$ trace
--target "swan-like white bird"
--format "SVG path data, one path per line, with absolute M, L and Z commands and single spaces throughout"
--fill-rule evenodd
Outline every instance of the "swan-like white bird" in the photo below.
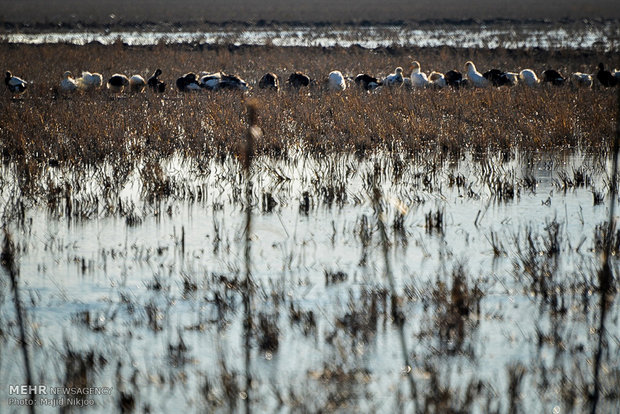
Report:
M 116 93 L 121 93 L 124 91 L 125 87 L 129 85 L 129 80 L 126 75 L 120 74 L 115 74 L 107 81 L 107 87 L 111 92 Z
M 140 93 L 144 91 L 146 87 L 146 82 L 144 78 L 140 75 L 136 74 L 129 78 L 129 82 L 130 90 L 135 93 Z
M 573 83 L 580 87 L 587 88 L 591 88 L 593 85 L 593 79 L 592 75 L 585 73 L 580 72 L 576 72 L 571 74 L 571 79 Z
M 383 84 L 387 86 L 400 86 L 403 84 L 404 80 L 403 75 L 403 71 L 402 67 L 397 67 L 395 71 L 395 73 L 389 75 L 384 79 Z
M 83 71 L 81 77 L 77 79 L 77 83 L 79 88 L 83 90 L 90 90 L 102 87 L 103 81 L 103 76 L 98 73 L 92 73 L 87 71 Z
M 346 89 L 346 84 L 345 79 L 342 73 L 341 72 L 336 70 L 329 73 L 328 78 L 328 85 L 331 90 L 338 91 L 342 91 Z
M 481 73 L 477 71 L 473 61 L 469 61 L 465 63 L 465 68 L 467 72 L 467 77 L 469 81 L 473 86 L 478 87 L 487 87 L 490 83 Z
M 426 74 L 421 71 L 421 67 L 419 61 L 413 61 L 411 67 L 411 73 L 410 78 L 411 86 L 416 88 L 429 86 L 430 82 Z
M 433 85 L 440 88 L 447 86 L 447 82 L 444 75 L 443 74 L 439 72 L 434 71 L 429 74 L 429 82 Z
M 526 85 L 530 87 L 534 87 L 539 85 L 540 81 L 536 74 L 533 70 L 529 69 L 525 69 L 520 71 L 519 76 L 520 81 Z
M 72 92 L 78 89 L 78 84 L 76 80 L 72 77 L 72 73 L 70 71 L 66 71 L 63 75 L 63 78 L 60 83 L 60 89 L 65 92 Z
M 27 82 L 20 78 L 15 76 L 8 70 L 5 75 L 5 83 L 10 92 L 15 96 L 21 94 L 25 92 L 27 86 Z

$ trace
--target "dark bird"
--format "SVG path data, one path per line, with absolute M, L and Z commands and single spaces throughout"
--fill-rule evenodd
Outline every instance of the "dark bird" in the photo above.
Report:
M 147 85 L 154 91 L 157 92 L 162 93 L 165 91 L 166 83 L 160 80 L 159 77 L 162 73 L 162 70 L 158 68 L 153 74 L 147 81 Z
M 11 71 L 7 71 L 5 77 L 5 83 L 10 92 L 15 96 L 21 94 L 25 92 L 27 86 L 27 82 L 20 78 L 12 75 Z
M 483 77 L 490 81 L 494 87 L 508 86 L 515 86 L 518 82 L 518 74 L 509 72 L 505 72 L 498 69 L 491 69 L 483 74 Z
M 222 74 L 218 89 L 239 90 L 243 91 L 247 91 L 250 89 L 247 83 L 237 75 L 229 75 L 222 72 Z
M 229 75 L 223 72 L 210 73 L 202 72 L 198 82 L 202 88 L 215 91 L 224 89 L 233 90 L 240 90 L 245 91 L 249 90 L 249 87 L 245 81 L 238 76 L 234 75 Z
M 615 87 L 618 83 L 618 79 L 612 75 L 610 71 L 605 70 L 603 63 L 599 63 L 598 67 L 598 71 L 596 77 L 603 86 L 608 87 Z
M 462 74 L 459 72 L 455 70 L 451 70 L 447 72 L 444 75 L 447 85 L 452 86 L 450 87 L 458 88 L 462 86 L 465 86 L 466 82 L 463 78 Z
M 194 91 L 198 91 L 202 89 L 202 88 L 198 81 L 197 82 L 197 78 L 196 73 L 190 72 L 183 75 L 176 80 L 176 85 L 179 91 L 185 92 Z
M 309 77 L 303 73 L 301 72 L 295 72 L 290 75 L 288 79 L 288 83 L 293 87 L 298 88 L 303 86 L 305 87 L 309 86 L 311 81 Z
M 122 93 L 125 87 L 129 85 L 129 80 L 126 75 L 120 74 L 115 74 L 107 81 L 107 88 L 111 91 L 115 93 Z
M 260 89 L 271 89 L 277 91 L 279 90 L 279 79 L 277 75 L 273 73 L 265 73 L 259 81 L 258 85 Z
M 358 74 L 354 80 L 356 84 L 366 90 L 373 90 L 383 83 L 377 78 L 367 74 Z
M 548 69 L 542 72 L 543 83 L 544 82 L 550 82 L 552 85 L 557 86 L 561 86 L 565 84 L 566 80 L 559 72 L 553 69 Z

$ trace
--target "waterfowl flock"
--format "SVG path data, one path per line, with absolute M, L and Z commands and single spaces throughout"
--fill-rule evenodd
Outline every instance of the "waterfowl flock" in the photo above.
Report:
M 450 87 L 457 89 L 463 87 L 478 88 L 497 87 L 514 87 L 518 85 L 537 87 L 542 84 L 548 84 L 559 87 L 568 84 L 584 88 L 591 88 L 596 84 L 608 88 L 617 86 L 620 82 L 620 71 L 616 70 L 612 72 L 606 70 L 603 63 L 599 63 L 595 72 L 591 74 L 578 72 L 565 76 L 558 71 L 550 68 L 541 72 L 539 77 L 533 69 L 523 69 L 518 72 L 505 71 L 494 68 L 483 73 L 479 72 L 472 61 L 466 61 L 463 74 L 454 68 L 445 73 L 432 71 L 428 74 L 422 71 L 421 62 L 413 61 L 410 66 L 410 72 L 407 77 L 402 67 L 395 68 L 394 72 L 383 77 L 362 73 L 355 76 L 346 76 L 339 70 L 331 71 L 323 82 L 311 79 L 308 75 L 298 71 L 290 74 L 286 82 L 287 88 L 298 89 L 323 84 L 331 91 L 345 91 L 350 84 L 369 92 L 402 87 L 412 89 L 433 87 L 438 88 Z M 222 71 L 209 73 L 202 71 L 197 74 L 193 72 L 185 73 L 176 79 L 175 84 L 179 92 L 193 92 L 227 90 L 248 91 L 252 88 L 246 81 L 236 75 L 228 74 Z M 147 80 L 140 74 L 135 74 L 129 77 L 119 73 L 114 74 L 106 81 L 106 87 L 112 94 L 119 95 L 125 92 L 136 93 L 143 93 L 147 88 L 158 93 L 165 92 L 167 83 L 161 80 L 162 70 L 157 68 Z M 74 78 L 71 71 L 66 71 L 62 76 L 58 89 L 62 93 L 96 90 L 102 88 L 103 78 L 101 74 L 84 71 L 79 79 Z M 27 91 L 28 82 L 7 71 L 5 77 L 5 83 L 13 99 Z M 268 72 L 261 77 L 257 85 L 259 89 L 279 91 L 280 87 L 280 79 L 274 72 Z

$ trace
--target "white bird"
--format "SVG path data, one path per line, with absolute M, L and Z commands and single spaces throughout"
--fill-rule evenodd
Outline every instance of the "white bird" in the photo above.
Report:
M 101 87 L 103 82 L 103 78 L 101 74 L 97 73 L 91 73 L 87 71 L 83 71 L 81 77 L 77 79 L 77 83 L 79 88 L 83 90 L 88 90 L 95 89 Z
M 429 86 L 430 82 L 426 74 L 421 71 L 421 67 L 419 61 L 414 61 L 411 66 L 411 74 L 410 78 L 411 86 L 419 88 L 420 87 L 424 87 Z
M 122 93 L 125 87 L 129 85 L 129 79 L 125 75 L 121 74 L 115 74 L 107 81 L 107 88 L 114 93 Z
M 429 77 L 429 81 L 435 86 L 442 88 L 448 85 L 444 75 L 441 73 L 434 71 L 430 73 Z
M 530 87 L 534 87 L 539 85 L 540 81 L 534 71 L 530 69 L 525 69 L 521 71 L 520 70 L 519 77 L 520 81 L 526 85 Z
M 467 77 L 469 81 L 473 86 L 478 87 L 485 87 L 489 86 L 489 82 L 481 73 L 477 71 L 475 65 L 471 60 L 465 63 L 465 68 L 467 72 Z
M 5 75 L 5 83 L 10 92 L 15 96 L 21 94 L 25 92 L 27 86 L 27 82 L 20 78 L 12 75 L 11 71 L 7 71 Z
M 384 79 L 383 84 L 387 86 L 400 86 L 402 85 L 404 81 L 403 76 L 403 71 L 402 67 L 397 67 L 395 71 L 395 73 L 389 75 Z
M 63 75 L 63 79 L 60 83 L 60 87 L 62 91 L 67 92 L 72 92 L 78 89 L 78 84 L 74 78 L 73 79 L 72 74 L 70 71 L 66 71 Z
M 329 73 L 328 78 L 328 85 L 331 90 L 338 91 L 342 91 L 346 89 L 346 84 L 345 79 L 342 73 L 341 72 L 336 70 Z
M 571 78 L 572 82 L 578 86 L 586 88 L 591 88 L 593 84 L 593 80 L 592 75 L 586 73 L 576 72 L 571 74 Z
M 140 93 L 144 91 L 146 86 L 146 82 L 145 80 L 141 75 L 135 74 L 129 78 L 129 82 L 130 90 L 135 93 Z

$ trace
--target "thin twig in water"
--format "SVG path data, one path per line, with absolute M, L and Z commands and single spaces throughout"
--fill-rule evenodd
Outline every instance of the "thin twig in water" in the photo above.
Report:
M 10 235 L 5 228 L 3 249 L 0 258 L 0 263 L 6 270 L 9 275 L 11 282 L 12 290 L 14 294 L 14 301 L 16 314 L 20 331 L 20 340 L 23 357 L 26 376 L 26 382 L 30 393 L 29 398 L 34 401 L 35 397 L 33 380 L 29 355 L 26 338 L 25 329 L 24 316 L 23 315 L 24 311 L 21 306 L 21 302 L 18 288 L 17 273 L 15 266 L 15 249 Z M 33 403 L 29 407 L 30 414 L 34 414 L 36 410 Z
M 243 167 L 246 185 L 246 213 L 245 236 L 245 273 L 243 295 L 244 312 L 245 316 L 244 329 L 245 369 L 245 414 L 251 413 L 251 404 L 250 395 L 252 379 L 250 369 L 252 322 L 252 291 L 253 285 L 251 279 L 251 238 L 252 216 L 252 196 L 251 167 L 254 150 L 254 141 L 260 137 L 260 130 L 257 125 L 257 104 L 253 102 L 247 103 L 249 126 L 246 138 L 246 146 L 243 161 Z

